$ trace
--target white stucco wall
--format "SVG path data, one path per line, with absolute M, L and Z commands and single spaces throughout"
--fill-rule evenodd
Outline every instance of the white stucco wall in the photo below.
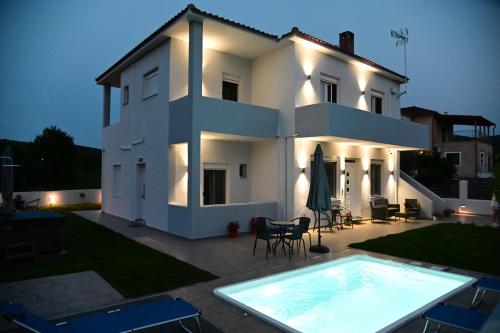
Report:
M 397 171 L 398 167 L 396 153 L 394 150 L 375 148 L 371 148 L 334 143 L 323 142 L 319 142 L 308 139 L 295 139 L 295 158 L 293 171 L 294 177 L 293 187 L 295 192 L 294 201 L 294 216 L 300 216 L 303 212 L 306 205 L 309 188 L 311 158 L 318 143 L 321 145 L 324 155 L 324 160 L 327 161 L 337 162 L 337 199 L 341 199 L 342 205 L 346 204 L 344 201 L 345 177 L 340 173 L 345 166 L 345 159 L 355 159 L 356 169 L 356 184 L 351 184 L 351 187 L 357 187 L 359 202 L 353 204 L 358 207 L 352 210 L 354 214 L 359 214 L 367 219 L 371 215 L 369 202 L 371 197 L 370 188 L 370 179 L 369 175 L 365 175 L 364 170 L 370 170 L 370 165 L 373 160 L 381 161 L 381 196 L 388 198 L 390 203 L 397 203 Z M 395 175 L 391 175 L 390 170 L 395 170 Z M 306 169 L 304 174 L 300 173 L 302 168 Z
M 226 203 L 242 203 L 250 201 L 250 185 L 252 177 L 251 152 L 251 143 L 247 142 L 224 141 L 218 140 L 201 140 L 200 192 L 200 205 L 203 205 L 203 173 L 204 167 L 208 164 L 217 164 L 222 166 L 226 166 Z M 239 175 L 239 164 L 247 164 L 247 178 L 241 178 Z
M 121 88 L 129 84 L 129 103 L 121 106 L 121 117 L 120 122 L 104 129 L 103 134 L 103 162 L 102 166 L 103 178 L 103 211 L 130 220 L 137 219 L 137 191 L 136 184 L 138 159 L 141 158 L 146 165 L 145 177 L 146 191 L 142 216 L 150 226 L 164 230 L 168 230 L 167 221 L 167 207 L 168 183 L 167 175 L 168 145 L 168 134 L 169 80 L 170 76 L 169 71 L 170 43 L 166 42 L 123 71 L 121 75 Z M 143 99 L 143 75 L 158 67 L 158 81 L 159 91 L 157 95 Z M 112 194 L 113 184 L 112 175 L 113 165 L 121 165 L 121 193 L 117 197 Z
M 202 95 L 207 97 L 222 98 L 222 87 L 223 73 L 229 74 L 238 78 L 238 102 L 245 103 L 251 103 L 251 60 L 211 49 L 205 48 L 203 55 L 203 76 Z
M 21 194 L 22 200 L 28 202 L 36 199 L 40 199 L 39 206 L 64 205 L 68 205 L 88 203 L 101 203 L 101 189 L 78 189 L 76 190 L 69 190 L 47 191 L 37 191 L 19 192 L 15 192 L 14 197 Z M 82 192 L 85 196 L 81 197 Z
M 173 38 L 170 38 L 170 50 L 169 63 L 170 67 L 169 91 L 170 96 L 168 100 L 172 101 L 188 95 L 188 71 L 189 49 L 188 42 Z
M 279 165 L 279 154 L 278 152 L 279 144 L 278 140 L 267 140 L 265 141 L 253 142 L 251 148 L 252 181 L 251 184 L 251 202 L 276 202 L 279 197 L 279 190 L 277 182 L 280 174 Z
M 337 79 L 339 83 L 338 90 L 338 103 L 343 105 L 368 111 L 370 110 L 370 96 L 372 89 L 383 94 L 383 115 L 400 119 L 400 104 L 396 96 L 389 93 L 392 86 L 395 91 L 399 91 L 399 83 L 368 70 L 366 65 L 349 63 L 329 55 L 323 53 L 311 47 L 306 47 L 307 44 L 295 43 L 296 61 L 299 67 L 300 75 L 297 76 L 297 90 L 295 103 L 297 107 L 321 102 L 321 90 L 320 81 L 321 75 L 326 75 Z M 311 80 L 306 79 L 306 75 L 311 75 Z M 361 91 L 365 91 L 365 95 L 361 96 Z

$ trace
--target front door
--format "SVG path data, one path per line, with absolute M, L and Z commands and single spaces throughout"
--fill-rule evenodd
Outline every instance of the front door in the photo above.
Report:
M 360 195 L 360 183 L 358 179 L 358 171 L 357 164 L 355 160 L 346 160 L 345 167 L 346 165 L 345 182 L 345 208 L 351 211 L 353 215 L 357 216 L 361 215 L 361 204 L 359 201 Z
M 136 220 L 143 220 L 143 211 L 146 192 L 145 174 L 145 170 L 146 164 L 137 164 L 136 181 Z
M 226 204 L 226 170 L 219 170 L 205 169 L 204 172 L 203 202 L 204 205 L 222 204 Z

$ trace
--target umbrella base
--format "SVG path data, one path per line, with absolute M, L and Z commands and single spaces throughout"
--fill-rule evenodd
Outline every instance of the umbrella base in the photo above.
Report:
M 309 251 L 319 253 L 327 253 L 329 252 L 329 248 L 323 245 L 315 245 L 310 247 Z

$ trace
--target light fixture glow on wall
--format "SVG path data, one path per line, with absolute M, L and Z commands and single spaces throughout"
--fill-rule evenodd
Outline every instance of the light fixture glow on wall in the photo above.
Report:
M 55 205 L 56 201 L 56 197 L 55 195 L 51 195 L 49 196 L 49 200 L 50 206 L 51 206 Z

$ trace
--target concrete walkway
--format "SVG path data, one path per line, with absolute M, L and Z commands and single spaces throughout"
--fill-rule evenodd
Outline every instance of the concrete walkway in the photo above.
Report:
M 349 228 L 322 233 L 324 243 L 332 252 L 322 255 L 307 253 L 307 259 L 296 255 L 290 260 L 280 252 L 265 261 L 265 244 L 259 241 L 256 255 L 252 257 L 254 235 L 242 235 L 238 238 L 220 237 L 198 240 L 187 240 L 147 227 L 132 228 L 128 226 L 128 222 L 120 218 L 95 211 L 81 211 L 76 214 L 103 225 L 125 236 L 198 267 L 211 272 L 221 278 L 209 282 L 197 284 L 169 291 L 170 295 L 183 298 L 193 303 L 203 311 L 203 317 L 225 332 L 278 332 L 275 328 L 214 297 L 212 292 L 214 288 L 226 285 L 314 264 L 354 254 L 365 252 L 347 248 L 350 243 L 359 242 L 369 239 L 444 222 L 457 222 L 457 217 L 435 222 L 426 220 L 413 221 L 406 223 L 402 220 L 388 224 L 379 224 L 365 223 Z M 402 327 L 396 332 L 414 332 L 423 329 L 423 320 L 417 319 Z M 496 295 L 487 294 L 487 298 L 481 306 L 486 312 L 490 311 L 499 299 Z M 467 305 L 471 298 L 472 289 L 459 295 L 452 300 L 456 304 Z M 468 217 L 463 219 L 462 223 L 475 223 L 481 225 L 490 224 L 488 217 Z M 371 253 L 369 255 L 406 262 L 410 260 Z M 482 275 L 472 272 L 467 272 L 451 268 L 450 271 L 473 276 Z M 317 235 L 312 233 L 313 244 Z M 444 328 L 441 332 L 454 332 Z M 424 267 L 432 265 L 424 263 Z
M 47 318 L 52 318 L 70 315 L 76 313 L 110 305 L 120 301 L 124 299 L 122 295 L 93 270 L 83 272 L 39 278 L 0 284 L 0 300 L 7 300 L 22 304 L 31 311 Z

